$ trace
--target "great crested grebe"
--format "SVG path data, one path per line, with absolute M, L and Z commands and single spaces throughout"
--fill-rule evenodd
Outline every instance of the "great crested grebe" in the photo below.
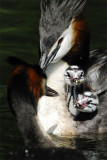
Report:
M 69 159 L 73 160 L 77 160 L 79 156 L 79 160 L 85 160 L 85 157 L 80 152 L 73 149 L 65 148 L 57 148 L 53 142 L 52 141 L 49 135 L 45 132 L 44 131 L 42 127 L 40 126 L 37 114 L 37 110 L 38 110 L 37 106 L 38 102 L 42 97 L 43 95 L 52 96 L 58 96 L 58 94 L 52 89 L 46 86 L 46 76 L 38 65 L 31 65 L 22 60 L 19 59 L 14 57 L 9 57 L 8 60 L 9 63 L 15 66 L 15 67 L 9 79 L 7 89 L 8 101 L 13 113 L 16 117 L 18 125 L 24 139 L 25 145 L 25 147 L 13 152 L 9 155 L 8 155 L 6 159 L 17 160 L 29 160 L 27 159 L 32 160 L 38 159 L 37 160 L 43 159 L 52 160 L 59 160 L 63 158 L 65 160 L 69 160 Z
M 67 106 L 66 95 L 64 85 L 65 87 L 64 74 L 66 69 L 71 65 L 77 64 L 83 68 L 85 64 L 88 60 L 89 52 L 89 34 L 87 25 L 82 15 L 80 15 L 81 12 L 85 5 L 86 1 L 86 0 L 82 1 L 74 0 L 69 1 L 67 0 L 59 4 L 59 1 L 54 0 L 52 1 L 46 0 L 42 0 L 41 3 L 41 16 L 39 29 L 40 31 L 40 50 L 41 52 L 40 65 L 43 70 L 47 70 L 45 72 L 47 76 L 47 83 L 49 86 L 53 86 L 54 90 L 56 90 L 59 94 L 59 96 L 54 98 L 48 97 L 43 97 L 38 105 L 39 105 L 38 116 L 42 125 L 47 132 L 59 135 L 70 135 L 76 132 L 75 129 L 75 123 L 76 122 L 72 121 L 72 117 L 68 110 Z
M 19 128 L 25 140 L 25 144 L 28 145 L 32 145 L 28 143 L 32 141 L 33 145 L 35 143 L 38 145 L 42 145 L 43 147 L 45 143 L 46 146 L 45 139 L 47 139 L 48 139 L 48 137 L 46 138 L 44 134 L 44 137 L 43 134 L 41 130 L 38 126 L 37 109 L 37 105 L 39 100 L 44 94 L 46 95 L 53 96 L 57 96 L 57 93 L 53 90 L 46 86 L 46 75 L 42 72 L 41 68 L 37 65 L 31 65 L 17 58 L 13 57 L 10 57 L 7 59 L 9 63 L 15 66 L 15 68 L 10 77 L 8 81 L 7 91 L 8 101 L 13 113 L 16 115 L 17 120 Z M 47 144 L 50 144 L 48 140 L 46 140 Z
M 58 135 L 73 135 L 83 133 L 102 133 L 107 131 L 106 127 L 103 128 L 102 125 L 104 126 L 101 119 L 102 115 L 104 119 L 106 113 L 103 113 L 103 107 L 105 106 L 106 98 L 103 99 L 103 105 L 101 100 L 102 96 L 107 96 L 105 91 L 105 94 L 101 95 L 103 93 L 101 90 L 106 91 L 107 86 L 106 80 L 106 75 L 102 74 L 106 71 L 101 70 L 105 66 L 106 68 L 106 54 L 103 55 L 101 51 L 96 51 L 98 52 L 92 51 L 89 59 L 89 34 L 87 25 L 81 13 L 86 1 L 71 0 L 71 1 L 66 0 L 61 3 L 55 0 L 51 1 L 45 0 L 41 2 L 41 11 L 40 28 L 39 26 L 40 32 L 40 49 L 41 53 L 40 64 L 41 67 L 45 72 L 47 76 L 47 82 L 48 86 L 52 88 L 59 93 L 59 97 L 49 97 L 43 96 L 41 100 L 38 104 L 38 116 L 41 124 L 48 133 L 52 133 Z M 97 94 L 100 94 L 101 96 L 99 98 L 100 102 L 99 106 L 98 114 L 95 112 L 90 114 L 82 113 L 79 119 L 74 120 L 74 116 L 72 116 L 67 107 L 67 101 L 66 96 L 65 85 L 64 74 L 66 70 L 70 65 L 77 65 L 81 67 L 85 72 L 85 78 L 87 78 L 87 81 L 90 81 L 93 89 L 95 88 Z M 100 79 L 99 75 L 103 75 L 104 76 Z M 105 90 L 104 88 L 103 84 L 105 86 Z M 81 124 L 81 119 L 83 122 Z M 83 120 L 88 120 L 84 122 Z

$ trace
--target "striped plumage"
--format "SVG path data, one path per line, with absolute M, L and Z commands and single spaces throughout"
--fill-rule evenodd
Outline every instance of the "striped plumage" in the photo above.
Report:
M 67 95 L 67 104 L 70 111 L 74 116 L 79 116 L 77 115 L 82 113 L 80 112 L 88 112 L 86 113 L 95 112 L 98 108 L 98 106 L 99 102 L 98 97 L 96 93 L 92 92 L 90 86 L 87 86 L 86 81 L 85 83 L 84 72 L 80 67 L 76 66 L 70 66 L 66 71 L 64 77 L 65 77 L 65 81 L 67 90 L 66 89 Z

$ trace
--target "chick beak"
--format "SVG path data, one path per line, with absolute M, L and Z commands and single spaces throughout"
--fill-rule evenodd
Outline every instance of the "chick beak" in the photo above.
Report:
M 52 62 L 56 55 L 60 47 L 59 43 L 56 48 L 48 55 L 45 53 L 44 52 L 40 59 L 40 66 L 43 70 L 44 71 L 45 71 L 51 62 Z
M 57 92 L 46 85 L 46 96 L 55 97 L 55 96 L 59 96 L 59 94 Z

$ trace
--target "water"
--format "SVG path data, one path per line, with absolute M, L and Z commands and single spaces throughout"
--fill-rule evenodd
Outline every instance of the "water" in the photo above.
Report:
M 82 152 L 80 153 L 83 153 L 87 159 L 88 160 L 106 160 L 107 158 L 107 136 L 106 134 L 104 135 L 87 135 L 68 137 L 60 137 L 52 136 L 52 138 L 55 143 L 57 147 L 65 147 L 78 150 Z M 6 155 L 11 152 L 16 150 L 16 151 L 23 146 L 23 140 L 19 131 L 17 127 L 17 125 L 16 121 L 14 117 L 11 113 L 10 110 L 7 105 L 5 106 L 3 106 L 0 110 L 0 160 L 4 160 Z
M 23 141 L 20 133 L 17 127 L 16 121 L 14 117 L 11 113 L 9 108 L 7 104 L 6 94 L 6 90 L 5 86 L 8 78 L 13 68 L 6 63 L 5 59 L 9 56 L 16 56 L 26 60 L 30 63 L 38 63 L 38 55 L 39 37 L 38 28 L 40 15 L 39 6 L 40 0 L 30 0 L 30 2 L 27 0 L 0 0 L 0 87 L 0 144 L 0 160 L 4 160 L 4 157 L 10 152 L 19 148 L 23 145 Z M 88 136 L 84 135 L 83 136 L 73 137 L 58 137 L 52 136 L 53 140 L 57 146 L 63 146 L 71 148 L 76 149 L 82 152 L 88 160 L 107 160 L 107 135 L 92 135 Z M 106 0 L 90 0 L 85 10 L 87 19 L 91 33 L 91 42 L 90 47 L 91 49 L 100 48 L 106 49 L 107 41 L 106 32 L 107 34 L 107 22 L 106 24 L 107 15 L 106 8 L 107 4 Z
M 87 159 L 88 160 L 106 160 L 107 158 L 107 135 L 99 135 L 101 136 L 95 135 L 89 135 L 91 136 L 87 135 L 88 136 L 84 135 L 81 135 L 83 136 L 74 137 L 76 136 L 69 138 L 62 138 L 58 141 L 56 138 L 58 144 L 62 145 L 62 144 L 73 149 L 76 149 L 80 151 L 84 154 Z

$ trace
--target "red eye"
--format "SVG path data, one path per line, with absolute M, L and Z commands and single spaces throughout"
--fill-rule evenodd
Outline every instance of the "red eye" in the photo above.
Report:
M 63 37 L 58 40 L 58 44 L 61 44 L 63 40 Z

